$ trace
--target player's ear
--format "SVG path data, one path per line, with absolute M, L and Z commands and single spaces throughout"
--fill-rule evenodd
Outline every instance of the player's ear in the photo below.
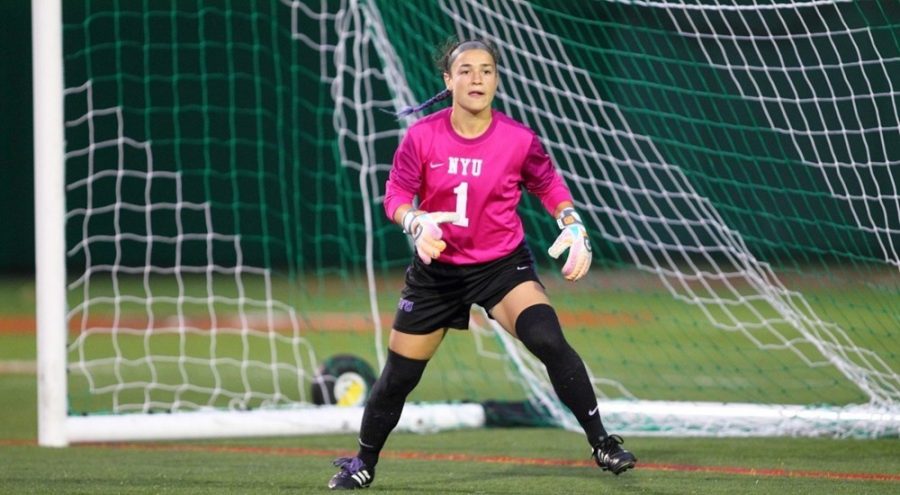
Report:
M 451 90 L 451 84 L 450 86 L 451 77 L 449 73 L 447 72 L 443 72 L 443 79 L 445 83 L 445 87 L 447 90 Z

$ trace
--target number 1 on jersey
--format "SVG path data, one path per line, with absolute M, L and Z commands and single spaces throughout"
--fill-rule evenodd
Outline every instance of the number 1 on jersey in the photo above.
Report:
M 453 222 L 453 225 L 464 227 L 468 227 L 469 223 L 469 219 L 466 215 L 468 184 L 467 182 L 461 182 L 457 187 L 452 190 L 456 195 L 456 212 L 458 216 L 458 220 Z

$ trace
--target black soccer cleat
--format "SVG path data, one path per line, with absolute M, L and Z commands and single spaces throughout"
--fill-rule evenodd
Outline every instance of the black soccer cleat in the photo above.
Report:
M 348 490 L 366 488 L 374 481 L 375 468 L 367 468 L 363 462 L 357 457 L 351 458 L 341 458 L 337 459 L 332 463 L 341 470 L 333 476 L 328 483 L 328 487 L 333 490 Z
M 621 448 L 620 445 L 625 441 L 618 435 L 603 436 L 598 443 L 593 447 L 592 456 L 601 469 L 610 471 L 616 475 L 634 467 L 637 460 L 635 456 L 628 451 Z

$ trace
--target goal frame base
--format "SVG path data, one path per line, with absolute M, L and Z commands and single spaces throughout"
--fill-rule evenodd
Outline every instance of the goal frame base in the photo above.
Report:
M 618 400 L 600 400 L 599 405 L 607 428 L 612 432 L 632 436 L 702 437 L 758 437 L 773 436 L 857 438 L 900 437 L 900 409 L 865 405 L 837 407 L 810 407 L 794 405 L 771 405 L 729 403 Z M 358 433 L 364 407 L 311 406 L 285 409 L 264 409 L 248 411 L 205 410 L 170 413 L 105 414 L 67 417 L 62 428 L 65 433 L 66 444 L 76 443 L 179 440 Z M 414 404 L 406 404 L 397 431 L 424 433 L 486 426 L 484 406 L 473 403 Z M 573 417 L 564 427 L 569 430 L 579 431 Z

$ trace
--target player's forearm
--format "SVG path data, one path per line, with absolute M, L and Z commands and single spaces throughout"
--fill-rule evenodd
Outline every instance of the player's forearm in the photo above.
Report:
M 573 202 L 569 201 L 563 201 L 558 204 L 554 210 L 553 217 L 558 218 L 564 209 L 569 208 L 574 208 Z

